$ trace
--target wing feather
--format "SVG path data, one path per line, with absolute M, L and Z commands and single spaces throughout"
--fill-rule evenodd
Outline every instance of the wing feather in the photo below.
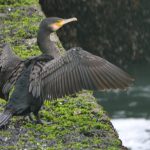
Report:
M 129 75 L 119 68 L 112 64 L 106 60 L 97 56 L 93 55 L 90 53 L 85 51 L 80 48 L 75 48 L 68 51 L 62 56 L 46 63 L 42 66 L 41 70 L 35 77 L 30 79 L 30 85 L 29 92 L 30 92 L 35 96 L 42 96 L 43 99 L 52 99 L 62 97 L 66 95 L 72 94 L 77 92 L 83 89 L 96 90 L 120 89 L 124 89 L 128 87 L 133 81 L 133 80 Z
M 7 81 L 4 86 L 3 89 L 3 93 L 9 93 L 9 92 L 12 88 L 16 82 L 19 77 L 20 77 L 21 73 L 23 70 L 25 66 L 24 63 L 24 61 L 22 61 L 18 64 L 17 65 L 13 70 L 11 74 L 7 80 Z

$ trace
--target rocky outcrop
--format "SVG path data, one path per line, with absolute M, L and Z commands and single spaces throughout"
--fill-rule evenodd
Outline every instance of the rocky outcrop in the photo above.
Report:
M 95 54 L 105 57 L 112 62 L 119 64 L 129 65 L 132 62 L 150 61 L 150 41 L 149 43 L 150 35 L 150 1 L 144 0 L 143 1 L 137 0 L 94 0 L 96 1 L 90 0 L 39 0 L 43 11 L 47 17 L 52 16 L 57 16 L 61 17 L 66 18 L 73 16 L 77 17 L 79 22 L 73 25 L 69 25 L 62 29 L 59 33 L 60 38 L 66 48 L 73 46 L 81 46 L 85 49 Z

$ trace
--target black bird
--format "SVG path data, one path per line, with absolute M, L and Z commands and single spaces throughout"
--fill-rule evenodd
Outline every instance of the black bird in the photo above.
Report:
M 69 50 L 64 54 L 60 57 L 58 51 L 59 51 L 53 41 L 49 38 L 52 33 L 56 31 L 65 24 L 78 20 L 75 18 L 67 19 L 55 18 L 46 18 L 41 22 L 40 27 L 38 34 L 37 41 L 39 46 L 43 53 L 41 56 L 30 58 L 24 61 L 15 69 L 7 82 L 4 87 L 3 92 L 7 94 L 15 83 L 15 87 L 13 92 L 4 111 L 0 116 L 0 127 L 8 123 L 8 121 L 12 116 L 17 115 L 28 115 L 32 112 L 36 117 L 38 122 L 40 122 L 39 118 L 38 113 L 44 101 L 63 97 L 66 95 L 70 95 L 82 90 L 83 89 L 96 90 L 119 89 L 124 89 L 128 87 L 134 80 L 126 73 L 117 67 L 106 60 L 83 50 L 82 48 L 76 47 Z
M 10 45 L 8 44 L 6 44 L 3 49 L 0 50 L 0 98 L 7 100 L 8 100 L 8 97 L 9 93 L 5 93 L 5 96 L 2 91 L 2 90 L 5 84 L 11 75 L 14 69 L 20 64 L 21 60 L 21 58 L 20 58 L 13 53 L 11 47 L 10 49 Z

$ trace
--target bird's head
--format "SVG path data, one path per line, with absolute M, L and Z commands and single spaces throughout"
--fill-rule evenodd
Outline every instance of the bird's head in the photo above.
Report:
M 73 17 L 75 18 L 64 19 L 56 17 L 52 17 L 48 18 L 45 18 L 41 23 L 40 27 L 50 32 L 52 32 L 56 31 L 64 25 L 71 22 L 76 21 L 77 21 L 77 18 Z

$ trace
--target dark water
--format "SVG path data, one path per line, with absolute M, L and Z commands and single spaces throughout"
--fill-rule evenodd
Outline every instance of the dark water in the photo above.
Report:
M 150 64 L 133 64 L 127 69 L 130 74 L 135 78 L 135 82 L 133 86 L 126 91 L 114 91 L 105 93 L 101 92 L 99 93 L 95 93 L 96 97 L 98 97 L 99 103 L 103 106 L 110 116 L 115 127 L 118 131 L 119 135 L 123 142 L 123 144 L 133 150 L 150 150 Z

